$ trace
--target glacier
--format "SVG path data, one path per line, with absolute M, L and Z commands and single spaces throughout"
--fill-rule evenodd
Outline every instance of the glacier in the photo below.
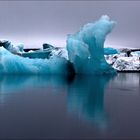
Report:
M 72 62 L 74 66 L 75 70 L 77 74 L 100 74 L 115 73 L 115 71 L 106 61 L 104 55 L 104 44 L 106 37 L 112 30 L 115 24 L 115 22 L 114 21 L 110 21 L 110 18 L 109 17 L 105 15 L 106 16 L 102 16 L 99 20 L 94 23 L 89 23 L 83 26 L 80 30 L 80 31 L 68 36 L 67 41 L 67 46 L 68 54 L 70 62 Z
M 65 75 L 84 74 L 112 74 L 116 73 L 116 70 L 109 65 L 106 61 L 104 55 L 104 44 L 106 37 L 112 30 L 116 22 L 112 21 L 111 21 L 109 17 L 105 15 L 106 16 L 103 16 L 97 21 L 93 23 L 89 23 L 83 26 L 80 31 L 72 35 L 69 35 L 66 41 L 66 49 L 62 51 L 59 51 L 59 49 L 53 48 L 53 46 L 47 44 L 43 45 L 43 50 L 40 50 L 28 52 L 24 52 L 24 47 L 22 44 L 15 47 L 8 41 L 4 42 L 0 42 L 0 55 L 0 73 L 3 74 L 61 74 Z

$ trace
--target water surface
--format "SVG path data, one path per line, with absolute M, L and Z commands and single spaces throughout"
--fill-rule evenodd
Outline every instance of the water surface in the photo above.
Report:
M 0 139 L 36 139 L 47 139 L 51 138 L 58 139 L 90 139 L 99 138 L 103 139 L 128 138 L 140 138 L 140 76 L 138 73 L 128 74 L 123 73 L 116 76 L 77 76 L 72 79 L 69 79 L 65 77 L 53 76 L 1 76 L 0 79 Z

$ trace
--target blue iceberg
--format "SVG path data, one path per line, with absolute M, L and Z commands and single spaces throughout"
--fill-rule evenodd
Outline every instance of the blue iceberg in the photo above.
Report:
M 115 73 L 115 71 L 106 61 L 104 57 L 104 44 L 107 34 L 111 32 L 115 24 L 115 22 L 110 20 L 108 16 L 102 16 L 99 20 L 94 23 L 89 23 L 82 27 L 80 31 L 72 35 L 68 36 L 66 49 L 68 54 L 68 58 L 64 57 L 67 56 L 67 55 L 61 54 L 64 51 L 56 53 L 55 53 L 58 49 L 52 46 L 47 44 L 43 44 L 43 50 L 39 50 L 31 52 L 25 52 L 23 48 L 25 46 L 21 45 L 15 47 L 8 41 L 0 42 L 0 46 L 4 46 L 0 48 L 0 73 L 3 74 L 61 74 L 65 75 L 84 74 L 98 74 Z
M 14 54 L 21 55 L 22 52 L 24 52 L 24 45 L 22 44 L 17 45 L 19 46 L 14 46 L 10 41 L 4 40 L 2 41 L 0 41 L 0 48 L 2 46 L 3 47 L 7 50 Z
M 119 54 L 119 51 L 116 49 L 109 47 L 105 48 L 104 49 L 104 55 L 108 55 Z
M 66 75 L 70 74 L 70 69 L 72 72 L 72 69 L 69 61 L 68 61 L 64 58 L 56 57 L 58 56 L 51 58 L 53 59 L 34 59 L 26 58 L 13 54 L 4 48 L 2 46 L 0 49 L 0 73 L 3 74 L 61 74 Z
M 89 23 L 83 26 L 80 31 L 72 35 L 69 35 L 67 39 L 67 47 L 69 59 L 71 63 L 73 63 L 75 70 L 77 74 L 99 74 L 110 73 L 114 73 L 115 71 L 106 61 L 104 57 L 104 44 L 106 36 L 111 32 L 115 24 L 115 22 L 114 21 L 110 21 L 110 18 L 107 16 L 102 16 L 99 20 L 94 23 Z

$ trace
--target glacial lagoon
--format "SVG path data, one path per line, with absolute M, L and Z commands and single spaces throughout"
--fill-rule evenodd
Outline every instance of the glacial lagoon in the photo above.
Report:
M 114 76 L 76 76 L 72 78 L 56 76 L 50 76 L 44 75 L 40 76 L 34 75 L 33 76 L 25 75 L 21 76 L 17 75 L 11 76 L 9 75 L 0 77 L 0 139 L 47 139 L 51 138 L 56 139 L 93 139 L 99 138 L 103 139 L 128 138 L 140 138 L 140 73 L 120 73 Z

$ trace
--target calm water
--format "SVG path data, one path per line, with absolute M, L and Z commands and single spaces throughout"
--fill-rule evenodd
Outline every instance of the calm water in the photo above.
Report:
M 51 77 L 47 76 L 6 76 L 0 77 L 0 139 L 6 139 L 10 138 L 15 139 L 41 139 L 45 139 L 49 138 L 60 139 L 82 139 L 99 138 L 103 139 L 108 138 L 112 139 L 119 138 L 140 138 L 140 74 L 137 73 L 133 74 L 125 74 L 123 73 L 113 77 L 107 76 L 97 76 L 83 77 L 77 76 L 70 80 L 64 77 L 64 78 L 55 76 Z

